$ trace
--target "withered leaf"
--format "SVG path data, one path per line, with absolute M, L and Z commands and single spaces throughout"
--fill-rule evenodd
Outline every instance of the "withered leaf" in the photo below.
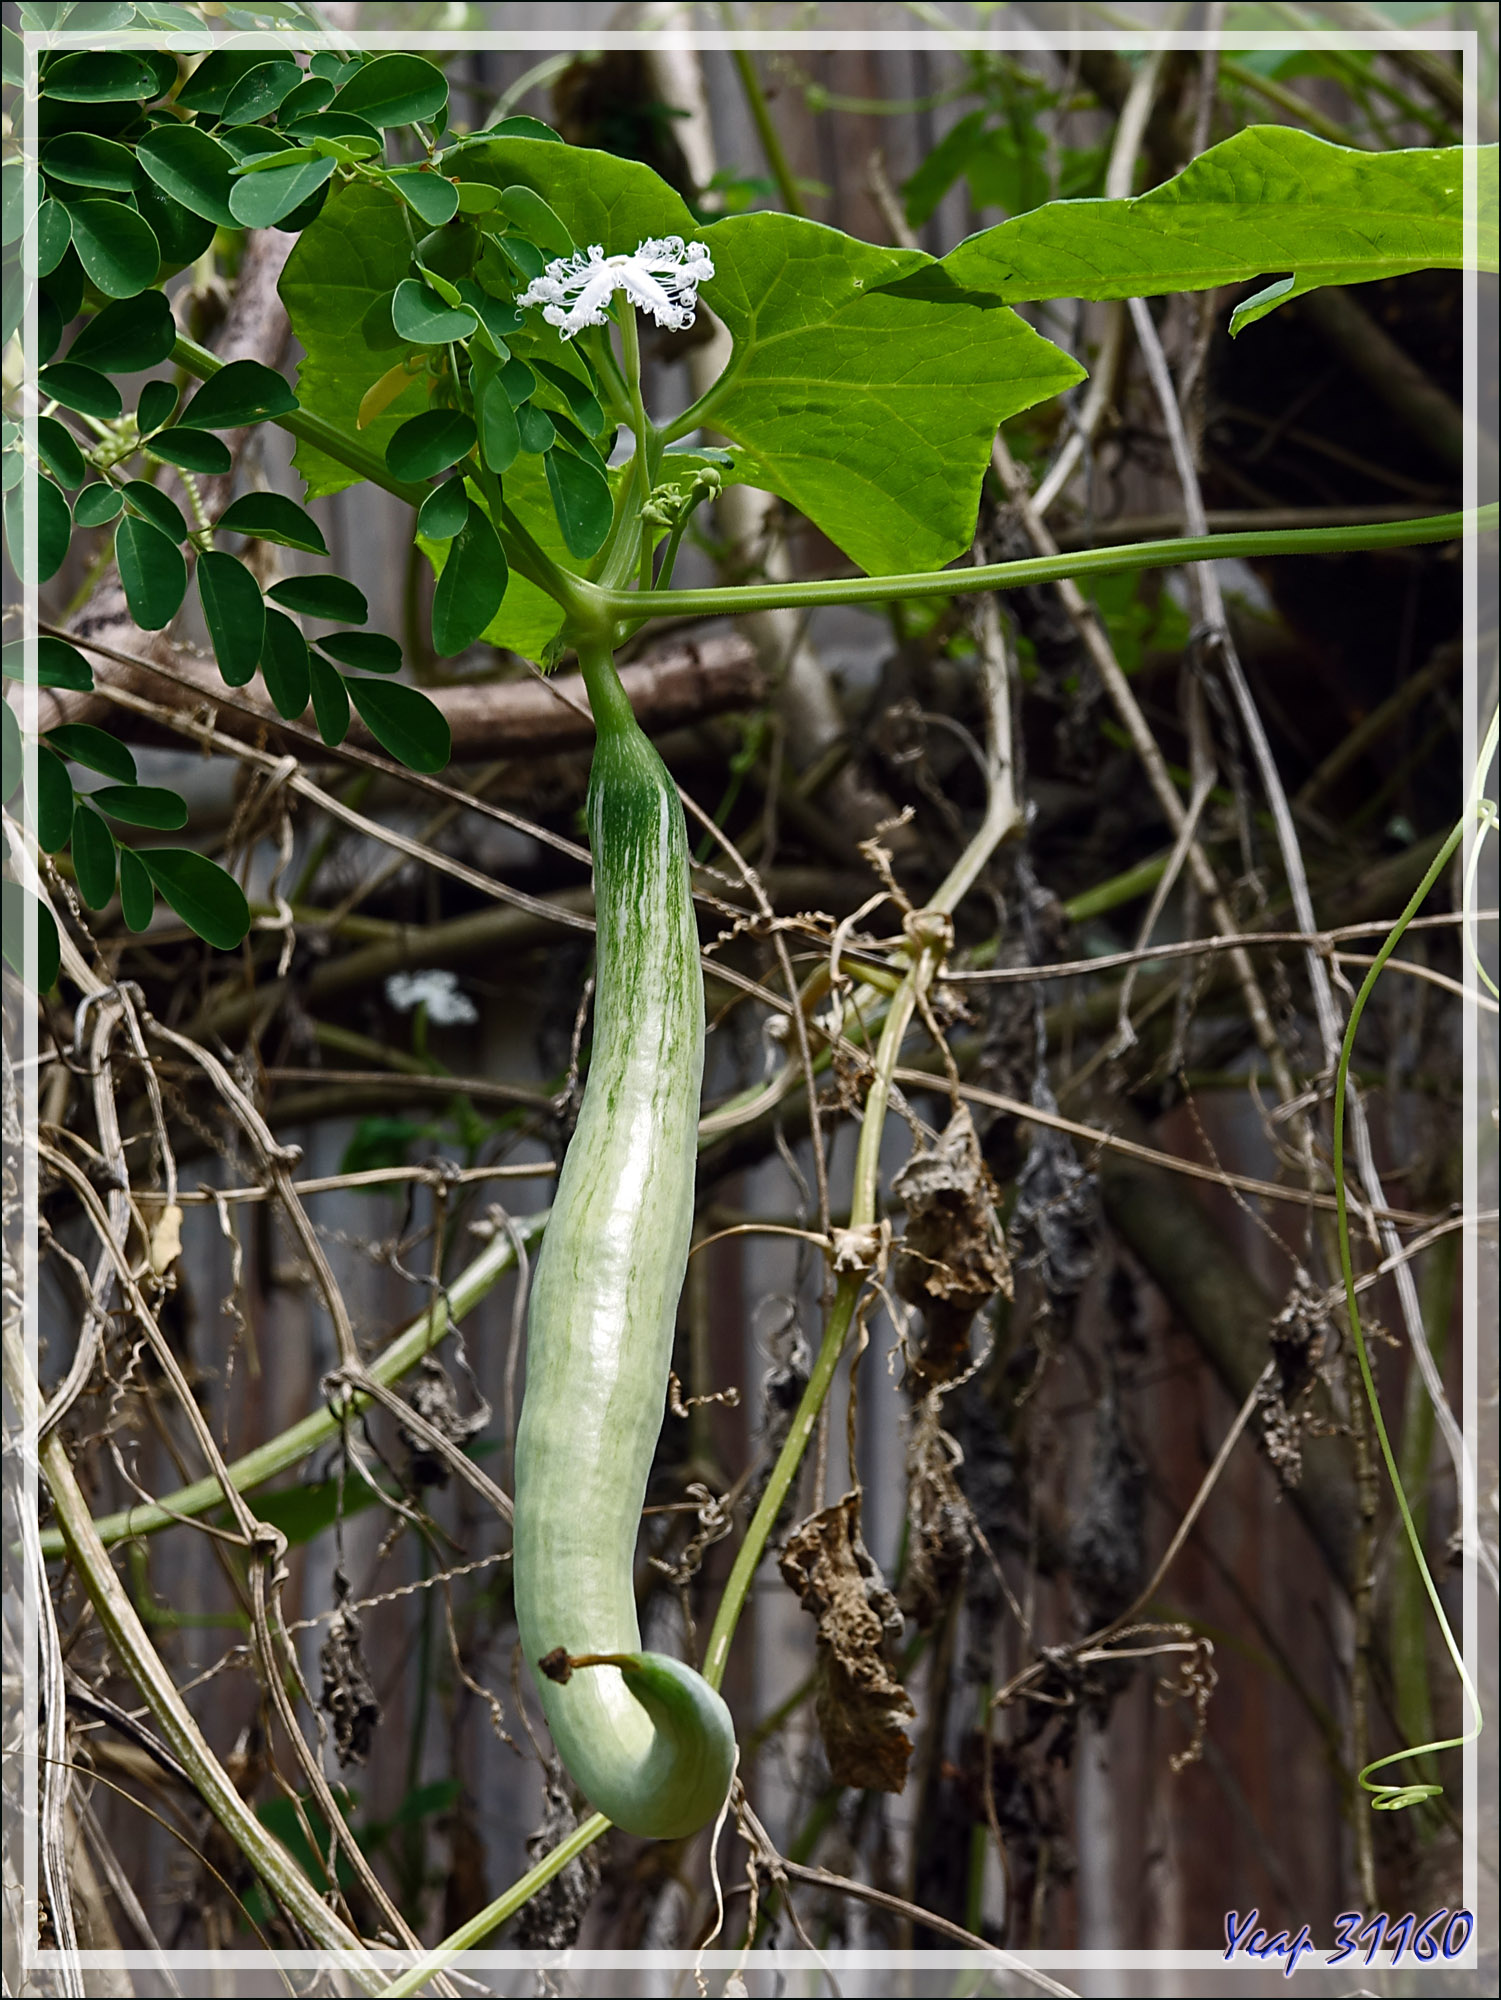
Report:
M 883 1659 L 883 1643 L 902 1629 L 901 1614 L 860 1534 L 860 1496 L 857 1490 L 804 1521 L 791 1532 L 779 1560 L 782 1576 L 817 1622 L 819 1679 L 815 1709 L 831 1775 L 836 1783 L 862 1789 L 901 1792 L 913 1748 L 904 1726 L 915 1714 L 914 1705 Z
M 928 1327 L 921 1353 L 912 1357 L 914 1370 L 928 1380 L 949 1380 L 967 1365 L 970 1322 L 996 1292 L 1012 1295 L 1010 1266 L 995 1206 L 997 1191 L 982 1157 L 970 1113 L 960 1106 L 932 1151 L 915 1151 L 892 1185 L 906 1207 L 906 1229 L 898 1247 L 894 1281 L 901 1296 L 924 1311 Z

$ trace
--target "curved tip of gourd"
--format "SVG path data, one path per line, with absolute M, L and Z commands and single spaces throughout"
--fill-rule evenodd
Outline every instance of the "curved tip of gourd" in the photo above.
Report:
M 695 1670 L 671 1656 L 644 1652 L 632 1656 L 632 1664 L 625 1674 L 626 1683 L 656 1724 L 657 1740 L 639 1791 L 617 1799 L 613 1808 L 602 1799 L 594 1801 L 623 1831 L 647 1838 L 684 1839 L 712 1823 L 724 1805 L 736 1767 L 734 1724 L 724 1700 Z

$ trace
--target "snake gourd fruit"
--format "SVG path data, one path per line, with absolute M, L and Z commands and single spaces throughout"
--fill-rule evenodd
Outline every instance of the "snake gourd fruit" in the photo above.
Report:
M 530 1300 L 525 1394 L 515 1447 L 514 1599 L 521 1640 L 559 1755 L 589 1802 L 628 1833 L 659 1838 L 685 1837 L 713 1819 L 727 1795 L 735 1760 L 733 1724 L 722 1698 L 695 1671 L 669 1656 L 641 1651 L 632 1565 L 641 1510 L 666 1400 L 675 1315 L 690 1242 L 704 1033 L 704 1002 L 682 809 L 670 777 L 629 707 L 610 661 L 585 661 L 598 734 L 590 781 L 589 822 L 595 872 L 597 947 L 593 1049 L 579 1120 L 564 1161 Z

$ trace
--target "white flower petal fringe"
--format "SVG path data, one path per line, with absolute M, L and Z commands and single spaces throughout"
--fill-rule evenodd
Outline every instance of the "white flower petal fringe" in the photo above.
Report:
M 698 284 L 713 277 L 715 269 L 704 244 L 671 237 L 643 241 L 633 254 L 605 257 L 600 245 L 551 262 L 515 301 L 520 308 L 542 305 L 544 318 L 567 340 L 587 326 L 607 324 L 607 305 L 617 290 L 623 290 L 634 306 L 651 314 L 658 326 L 679 332 L 695 323 Z

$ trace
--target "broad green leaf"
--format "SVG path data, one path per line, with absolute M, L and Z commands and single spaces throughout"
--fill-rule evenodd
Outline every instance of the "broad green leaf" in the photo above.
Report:
M 252 359 L 230 361 L 204 383 L 180 417 L 181 425 L 206 429 L 232 429 L 289 413 L 298 407 L 298 400 L 281 374 Z
M 1078 382 L 1085 371 L 1010 311 L 960 296 L 924 253 L 878 249 L 812 222 L 778 213 L 752 213 L 719 221 L 703 233 L 716 269 L 703 294 L 734 336 L 732 359 L 703 409 L 704 421 L 748 449 L 743 476 L 791 501 L 868 573 L 937 569 L 967 549 L 973 537 L 981 481 L 999 423 Z M 907 277 L 925 281 L 941 296 L 904 296 L 877 288 Z
M 648 166 L 606 152 L 558 145 L 555 141 L 532 137 L 502 137 L 488 134 L 452 147 L 445 156 L 445 166 L 461 171 L 465 180 L 493 185 L 512 197 L 519 187 L 538 195 L 561 225 L 561 246 L 600 244 L 606 255 L 633 253 L 645 238 L 677 235 L 691 239 L 700 229 L 683 199 Z
M 232 469 L 232 455 L 224 442 L 209 431 L 180 426 L 162 430 L 151 437 L 149 447 L 151 454 L 179 468 L 206 475 L 226 474 Z
M 433 121 L 448 103 L 448 82 L 442 71 L 420 56 L 404 53 L 384 54 L 363 65 L 340 90 L 334 104 L 338 110 L 355 113 L 377 126 L 386 127 Z
M 236 219 L 229 208 L 234 157 L 208 133 L 188 124 L 168 123 L 153 128 L 138 141 L 136 151 L 142 166 L 163 191 L 183 206 L 222 227 L 235 227 Z
M 60 944 L 55 921 L 50 910 L 17 884 L 7 879 L 0 886 L 0 945 L 5 961 L 19 978 L 26 978 L 25 939 L 28 928 L 34 927 L 36 959 L 35 966 L 38 990 L 45 992 L 55 984 L 60 970 Z
M 308 659 L 312 703 L 319 734 L 329 747 L 338 747 L 347 735 L 350 718 L 348 694 L 343 676 L 315 652 L 310 652 Z
M 319 192 L 333 175 L 337 163 L 332 158 L 316 158 L 242 177 L 234 184 L 228 204 L 236 222 L 247 227 L 270 227 L 290 219 L 297 210 Z
M 311 617 L 361 626 L 368 621 L 368 604 L 362 592 L 348 580 L 336 575 L 310 575 L 285 578 L 271 586 L 267 594 L 287 610 Z
M 161 291 L 153 289 L 132 298 L 119 300 L 102 308 L 83 327 L 69 347 L 68 364 L 82 363 L 92 368 L 128 374 L 147 369 L 167 359 L 175 345 L 176 329 L 168 300 Z
M 440 174 L 424 168 L 409 168 L 393 171 L 389 178 L 408 204 L 430 228 L 445 225 L 458 212 L 459 198 L 454 184 Z
M 329 553 L 323 534 L 309 514 L 288 497 L 272 492 L 245 494 L 231 504 L 219 518 L 216 528 L 324 556 Z
M 221 116 L 228 125 L 253 124 L 276 110 L 303 81 L 303 72 L 296 63 L 285 60 L 266 60 L 263 55 L 262 61 L 240 78 L 227 95 Z
M 129 929 L 138 933 L 149 929 L 155 905 L 155 892 L 151 879 L 139 857 L 133 850 L 123 846 L 118 850 L 119 886 L 123 919 Z
M 265 612 L 265 624 L 260 663 L 267 690 L 279 715 L 290 722 L 296 720 L 307 708 L 310 692 L 308 647 L 298 626 L 282 612 L 268 608 Z
M 391 325 L 388 299 L 409 268 L 412 247 L 401 208 L 379 189 L 356 183 L 337 188 L 317 220 L 301 235 L 288 260 L 279 287 L 303 354 L 298 373 L 298 395 L 304 407 L 352 434 L 356 430 L 361 400 L 402 355 L 402 345 Z M 294 452 L 294 464 L 307 481 L 309 498 L 335 493 L 354 482 L 359 475 L 301 439 Z M 377 453 L 382 451 L 402 419 L 425 405 L 429 384 L 425 376 L 415 376 L 365 428 L 363 437 Z
M 196 934 L 220 950 L 232 949 L 242 941 L 250 926 L 250 911 L 242 890 L 232 877 L 206 857 L 190 849 L 151 848 L 139 850 L 140 861 L 163 898 Z
M 137 432 L 143 438 L 151 435 L 167 423 L 177 406 L 179 394 L 175 384 L 154 379 L 143 386 L 137 407 Z
M 78 889 L 86 906 L 96 911 L 104 909 L 112 898 L 116 884 L 116 848 L 114 838 L 104 820 L 83 799 L 76 801 L 72 837 L 72 856 Z
M 431 773 L 444 769 L 450 759 L 452 746 L 449 725 L 441 710 L 419 690 L 397 683 L 352 678 L 345 683 L 349 695 L 371 734 L 393 758 L 414 770 Z
M 38 276 L 45 276 L 53 271 L 66 253 L 71 241 L 71 222 L 63 202 L 47 198 L 39 206 L 36 224 L 36 270 Z
M 152 285 L 163 257 L 158 241 L 146 219 L 124 203 L 105 199 L 88 199 L 68 202 L 73 244 L 86 275 L 99 292 L 112 299 L 131 297 Z
M 79 131 L 61 134 L 47 143 L 42 152 L 42 166 L 46 174 L 76 186 L 123 193 L 132 191 L 139 182 L 140 176 L 132 149 L 93 133 Z
M 508 566 L 491 522 L 477 503 L 470 501 L 466 523 L 452 541 L 435 589 L 432 611 L 432 631 L 435 649 L 441 657 L 458 655 L 482 636 L 501 607 L 508 586 Z
M 87 476 L 88 469 L 77 440 L 64 424 L 56 418 L 41 416 L 36 419 L 37 449 L 43 461 L 61 485 L 70 488 L 81 486 Z
M 955 283 L 1013 301 L 1076 297 L 1101 300 L 1214 288 L 1272 274 L 1292 274 L 1297 282 L 1281 298 L 1322 285 L 1364 282 L 1425 268 L 1463 266 L 1462 148 L 1450 147 L 1375 153 L 1334 145 L 1291 127 L 1254 125 L 1209 149 L 1173 179 L 1141 196 L 1125 200 L 1052 203 L 967 239 L 943 260 Z M 1478 149 L 1481 269 L 1496 270 L 1497 148 Z
M 38 372 L 38 387 L 44 396 L 82 414 L 110 421 L 120 416 L 123 408 L 118 390 L 111 380 L 93 367 L 70 360 L 52 363 Z
M 78 525 L 88 528 L 101 526 L 116 518 L 123 506 L 123 499 L 118 489 L 96 480 L 80 493 L 74 505 L 74 519 Z
M 143 631 L 159 630 L 168 625 L 180 607 L 186 590 L 186 567 L 178 545 L 156 525 L 127 513 L 120 521 L 115 538 L 116 559 L 131 616 Z
M 120 51 L 65 54 L 51 62 L 42 81 L 42 95 L 65 102 L 90 103 L 141 101 L 158 94 L 152 65 L 135 55 Z
M 16 710 L 9 701 L 0 701 L 0 801 L 9 802 L 23 780 L 23 747 Z
M 409 277 L 397 285 L 391 300 L 391 320 L 395 333 L 405 343 L 413 345 L 440 345 L 464 339 L 475 331 L 477 315 L 467 306 L 450 307 L 430 286 Z
M 4 522 L 7 548 L 13 567 L 24 581 L 43 583 L 56 573 L 66 558 L 73 522 L 65 496 L 49 478 L 39 474 L 36 479 L 35 564 L 29 572 L 26 568 L 24 521 L 28 482 L 23 481 L 4 495 Z
M 447 541 L 462 528 L 467 518 L 468 500 L 463 477 L 454 476 L 430 492 L 419 509 L 417 521 L 418 534 L 436 541 Z
M 131 825 L 163 831 L 178 830 L 187 823 L 187 807 L 181 796 L 170 789 L 135 785 L 104 787 L 90 794 L 90 803 L 111 817 Z
M 568 449 L 558 447 L 546 452 L 545 463 L 548 484 L 563 538 L 571 554 L 584 561 L 596 554 L 607 539 L 613 518 L 613 501 L 606 475 Z
M 139 514 L 179 544 L 186 540 L 189 532 L 187 521 L 174 501 L 162 489 L 142 480 L 127 481 L 121 492 L 128 509 Z
M 55 853 L 66 847 L 71 837 L 74 813 L 74 796 L 71 782 L 62 759 L 44 744 L 38 746 L 36 754 L 36 794 L 34 806 L 34 822 L 38 843 L 45 852 Z
M 455 410 L 432 410 L 407 420 L 397 431 L 386 448 L 386 465 L 397 478 L 413 482 L 425 480 L 443 471 L 468 454 L 476 440 L 476 424 L 465 414 Z
M 134 758 L 129 748 L 106 730 L 88 723 L 65 723 L 49 729 L 47 740 L 54 749 L 69 760 L 83 765 L 122 784 L 135 784 L 137 776 Z
M 264 607 L 260 587 L 251 571 L 235 557 L 218 551 L 209 551 L 199 555 L 196 573 L 202 608 L 222 677 L 231 688 L 246 685 L 253 677 L 260 660 L 264 635 Z
M 364 671 L 385 674 L 399 672 L 402 662 L 401 649 L 395 640 L 382 633 L 343 631 L 324 635 L 316 642 L 321 651 L 340 662 Z

